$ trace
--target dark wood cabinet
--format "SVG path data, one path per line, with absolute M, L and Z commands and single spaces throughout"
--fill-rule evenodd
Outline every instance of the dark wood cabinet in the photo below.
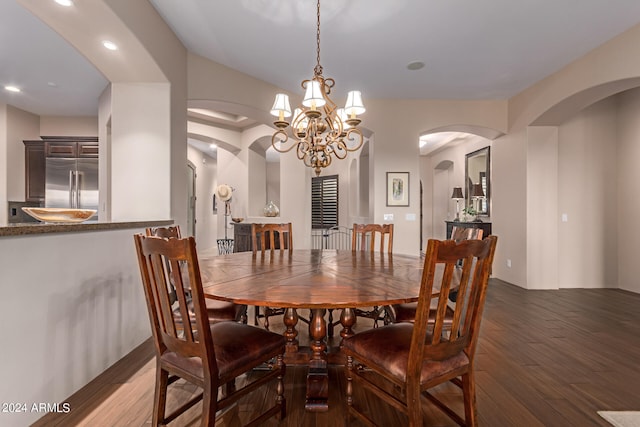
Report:
M 30 202 L 44 202 L 45 194 L 45 149 L 43 141 L 23 141 L 25 148 L 25 201 Z
M 77 154 L 79 158 L 97 158 L 99 152 L 97 143 L 82 142 L 78 142 L 77 149 Z
M 449 239 L 452 233 L 453 226 L 464 228 L 478 228 L 483 230 L 483 238 L 488 236 L 492 234 L 492 224 L 489 222 L 464 222 L 450 221 L 446 221 L 446 238 Z
M 46 157 L 53 157 L 76 158 L 77 156 L 77 142 L 53 142 L 45 141 L 45 149 Z
M 98 158 L 98 146 L 97 142 L 83 141 L 45 141 L 45 149 L 46 157 L 82 158 Z
M 233 252 L 243 252 L 252 251 L 251 227 L 251 223 L 232 223 L 234 231 L 234 245 Z

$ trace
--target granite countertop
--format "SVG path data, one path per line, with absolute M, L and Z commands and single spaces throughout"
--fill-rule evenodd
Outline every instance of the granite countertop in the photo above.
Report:
M 174 224 L 174 220 L 151 220 L 149 221 L 115 222 L 104 222 L 66 223 L 22 223 L 8 224 L 0 227 L 0 237 L 7 236 L 16 236 L 38 234 L 56 233 L 77 232 L 84 232 L 138 228 L 152 227 L 170 225 Z

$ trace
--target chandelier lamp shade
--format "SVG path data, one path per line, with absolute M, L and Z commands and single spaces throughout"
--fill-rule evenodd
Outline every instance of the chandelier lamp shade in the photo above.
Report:
M 339 108 L 329 96 L 335 83 L 334 79 L 324 77 L 320 59 L 320 1 L 317 0 L 317 31 L 316 35 L 317 49 L 317 61 L 312 79 L 302 81 L 302 87 L 305 92 L 302 104 L 292 112 L 287 94 L 277 94 L 270 113 L 278 119 L 273 123 L 277 129 L 272 136 L 272 145 L 277 152 L 285 153 L 295 149 L 298 157 L 306 166 L 314 169 L 316 176 L 319 176 L 322 170 L 331 164 L 332 158 L 345 159 L 349 152 L 357 151 L 362 146 L 364 139 L 362 131 L 357 127 L 362 121 L 357 117 L 366 112 L 360 91 L 349 91 L 344 108 Z

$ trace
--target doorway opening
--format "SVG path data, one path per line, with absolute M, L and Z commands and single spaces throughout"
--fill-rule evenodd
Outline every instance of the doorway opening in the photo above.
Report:
M 196 227 L 196 218 L 195 214 L 196 210 L 196 168 L 194 164 L 189 160 L 187 166 L 187 201 L 188 205 L 187 208 L 187 235 L 195 237 Z

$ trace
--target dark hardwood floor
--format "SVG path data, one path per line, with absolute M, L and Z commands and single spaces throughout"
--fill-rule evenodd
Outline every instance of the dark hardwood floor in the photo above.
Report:
M 492 278 L 486 305 L 476 360 L 477 400 L 480 426 L 609 426 L 596 414 L 597 410 L 640 410 L 640 295 L 613 289 L 537 291 L 528 291 Z M 51 414 L 38 421 L 34 426 L 150 426 L 155 368 L 152 344 L 148 341 L 67 400 L 72 408 L 69 414 Z M 286 382 L 287 416 L 283 421 L 269 420 L 267 426 L 323 427 L 348 425 L 345 413 L 343 368 L 337 366 L 330 369 L 330 410 L 326 413 L 310 413 L 304 411 L 305 366 L 287 366 Z M 265 393 L 258 392 L 220 417 L 220 425 L 235 426 L 272 401 L 275 394 L 272 388 Z M 382 427 L 406 425 L 406 418 L 374 397 L 356 390 L 355 398 L 366 406 Z M 425 401 L 426 426 L 451 426 L 455 424 Z M 177 384 L 170 394 L 170 405 L 184 401 L 196 391 L 190 385 Z M 176 426 L 198 426 L 200 405 L 196 406 L 172 424 Z M 462 408 L 461 396 L 454 385 L 445 385 L 436 394 Z M 360 426 L 359 422 L 352 420 L 351 425 Z

